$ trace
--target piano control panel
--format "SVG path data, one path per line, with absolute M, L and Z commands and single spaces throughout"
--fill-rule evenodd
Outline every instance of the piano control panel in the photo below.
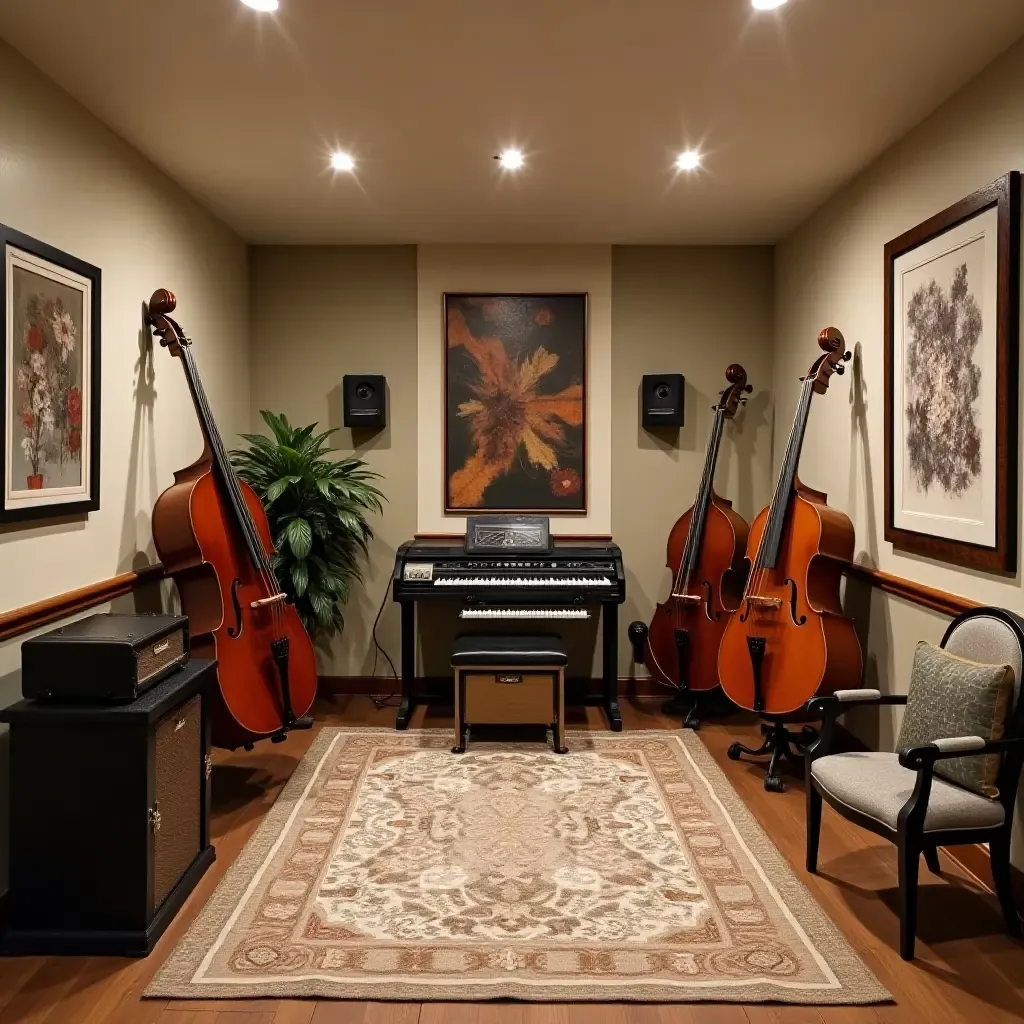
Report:
M 557 544 L 552 552 L 530 556 L 522 553 L 491 557 L 465 553 L 461 547 L 413 543 L 399 548 L 393 579 L 395 600 L 431 597 L 461 597 L 470 603 L 486 602 L 492 597 L 506 602 L 511 595 L 520 603 L 551 601 L 555 604 L 618 601 L 624 600 L 624 582 L 621 553 L 615 544 Z

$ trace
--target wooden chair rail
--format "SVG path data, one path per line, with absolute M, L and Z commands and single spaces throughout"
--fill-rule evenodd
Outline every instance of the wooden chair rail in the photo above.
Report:
M 885 592 L 938 612 L 952 616 L 958 615 L 968 610 L 982 606 L 981 602 L 974 601 L 945 591 L 926 586 L 911 580 L 872 568 L 854 563 L 846 567 L 846 573 L 849 577 L 860 580 Z
M 117 597 L 130 593 L 137 587 L 164 578 L 164 569 L 162 563 L 156 563 L 111 578 L 0 614 L 0 641 L 7 640 L 76 613 L 107 602 Z

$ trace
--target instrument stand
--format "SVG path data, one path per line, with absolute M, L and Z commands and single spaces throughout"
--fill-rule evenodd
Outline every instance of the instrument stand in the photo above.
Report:
M 687 688 L 680 688 L 678 692 L 663 704 L 662 711 L 666 715 L 683 717 L 682 728 L 689 728 L 695 731 L 699 730 L 702 718 L 706 709 L 706 705 L 701 692 L 692 691 Z
M 273 743 L 279 743 L 285 740 L 288 732 L 294 729 L 310 729 L 314 723 L 311 716 L 296 717 L 291 702 L 289 675 L 289 642 L 286 636 L 274 640 L 271 645 L 272 655 L 278 668 L 281 681 L 283 708 L 283 720 L 281 730 L 270 737 Z
M 738 742 L 731 744 L 726 753 L 731 760 L 740 760 L 742 754 L 755 757 L 771 754 L 764 782 L 765 789 L 770 792 L 782 792 L 785 788 L 781 777 L 777 772 L 779 759 L 784 756 L 795 762 L 803 761 L 806 748 L 818 738 L 818 730 L 810 726 L 804 725 L 799 734 L 788 729 L 784 721 L 780 719 L 772 719 L 761 723 L 761 730 L 764 740 L 760 748 L 752 749 Z

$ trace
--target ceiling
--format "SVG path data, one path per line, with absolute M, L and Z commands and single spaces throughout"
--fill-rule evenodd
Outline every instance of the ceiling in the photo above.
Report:
M 506 242 L 763 243 L 777 241 L 836 189 L 1024 33 L 1024 2 L 1013 0 L 795 0 L 777 12 L 753 12 L 749 0 L 283 0 L 276 15 L 257 14 L 234 0 L 8 0 L 0 5 L 0 35 L 252 243 Z M 525 171 L 503 177 L 492 155 L 512 143 L 529 155 Z M 673 156 L 688 145 L 699 145 L 706 157 L 699 173 L 674 175 Z M 328 154 L 339 146 L 359 160 L 355 175 L 332 174 Z

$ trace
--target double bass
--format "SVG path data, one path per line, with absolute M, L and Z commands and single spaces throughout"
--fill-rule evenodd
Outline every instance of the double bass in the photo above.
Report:
M 175 482 L 157 499 L 152 518 L 153 537 L 159 557 L 178 588 L 183 612 L 189 617 L 193 654 L 217 659 L 218 699 L 214 699 L 211 723 L 212 743 L 224 747 L 251 746 L 255 740 L 269 736 L 276 741 L 283 740 L 288 730 L 309 725 L 304 717 L 316 695 L 317 673 L 314 648 L 295 609 L 277 581 L 271 559 L 274 549 L 267 517 L 256 493 L 236 476 L 209 404 L 188 338 L 171 315 L 177 304 L 173 293 L 162 289 L 155 291 L 148 305 L 147 320 L 163 344 L 182 364 L 204 440 L 204 450 L 197 461 L 175 473 Z
M 736 704 L 763 717 L 764 744 L 755 751 L 736 743 L 729 749 L 729 756 L 772 754 L 764 788 L 780 792 L 784 786 L 776 771 L 780 756 L 799 757 L 815 731 L 805 724 L 798 737 L 788 730 L 785 722 L 800 721 L 802 710 L 810 698 L 861 685 L 862 653 L 852 620 L 843 614 L 840 598 L 841 576 L 854 554 L 855 532 L 849 517 L 827 504 L 827 496 L 804 485 L 796 475 L 813 396 L 826 393 L 833 373 L 842 375 L 850 355 L 841 332 L 832 326 L 819 333 L 818 343 L 823 352 L 804 376 L 788 444 L 771 503 L 752 523 L 748 544 L 749 571 L 740 606 L 727 622 L 718 655 L 719 675 L 724 693 Z
M 648 629 L 644 661 L 650 675 L 667 686 L 678 688 L 681 697 L 693 696 L 683 726 L 698 729 L 698 696 L 719 687 L 717 659 L 719 646 L 729 613 L 737 604 L 742 587 L 743 558 L 749 529 L 747 523 L 732 509 L 731 503 L 714 492 L 713 483 L 725 422 L 731 419 L 752 389 L 743 366 L 734 363 L 726 369 L 727 386 L 716 408 L 704 466 L 694 505 L 677 520 L 670 532 L 667 544 L 667 566 L 673 573 L 673 584 L 668 600 L 657 605 Z

